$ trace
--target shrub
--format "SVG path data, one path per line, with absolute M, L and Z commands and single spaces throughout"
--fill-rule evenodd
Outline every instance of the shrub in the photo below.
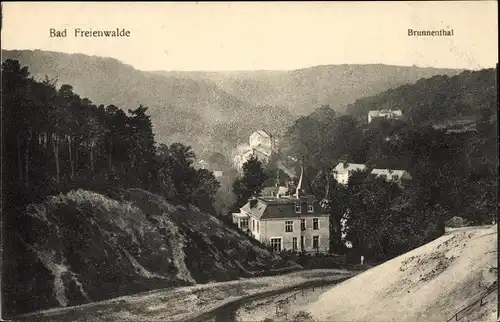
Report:
M 446 227 L 457 228 L 467 226 L 467 223 L 465 219 L 461 217 L 457 216 L 455 216 L 446 221 L 445 224 Z
M 313 320 L 312 315 L 308 312 L 303 311 L 299 311 L 293 316 L 292 321 L 311 321 Z

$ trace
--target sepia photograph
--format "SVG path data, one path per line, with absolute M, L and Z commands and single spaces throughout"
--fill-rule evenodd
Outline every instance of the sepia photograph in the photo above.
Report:
M 175 2 L 36 2 L 4 1 L 1 5 L 1 112 L 0 321 L 67 322 L 165 322 L 330 322 L 404 322 L 499 321 L 498 286 L 498 1 Z

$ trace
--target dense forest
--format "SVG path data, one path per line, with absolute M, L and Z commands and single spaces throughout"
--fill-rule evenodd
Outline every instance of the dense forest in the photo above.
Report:
M 31 77 L 27 67 L 22 67 L 18 61 L 7 59 L 2 65 L 2 203 L 4 253 L 2 286 L 4 313 L 12 314 L 59 306 L 75 305 L 158 288 L 228 280 L 276 273 L 282 270 L 296 269 L 296 264 L 284 260 L 244 234 L 238 232 L 214 216 L 222 205 L 215 201 L 222 185 L 210 170 L 195 168 L 195 155 L 191 147 L 180 143 L 166 145 L 155 142 L 148 108 L 142 105 L 127 111 L 113 105 L 97 105 L 75 93 L 71 85 L 64 84 L 60 86 L 47 77 L 40 81 Z M 212 154 L 209 161 L 227 167 L 222 155 Z M 223 204 L 233 203 L 231 198 Z
M 56 84 L 48 78 L 38 81 L 30 77 L 27 67 L 21 67 L 17 61 L 7 60 L 2 64 L 3 124 L 3 186 L 6 202 L 3 208 L 8 211 L 42 199 L 46 196 L 78 188 L 107 192 L 122 188 L 140 188 L 160 194 L 170 201 L 178 203 L 191 203 L 213 214 L 213 198 L 220 185 L 210 171 L 201 169 L 195 170 L 192 166 L 195 156 L 190 147 L 175 142 L 169 146 L 155 143 L 150 117 L 147 113 L 147 107 L 139 106 L 127 113 L 114 105 L 98 106 L 74 93 L 71 85 L 63 85 L 56 89 Z
M 430 122 L 436 124 L 442 122 L 467 119 L 475 120 L 480 116 L 483 110 L 496 111 L 496 103 L 497 88 L 496 83 L 497 69 L 487 69 L 478 71 L 465 71 L 455 76 L 441 75 L 420 79 L 414 84 L 408 84 L 388 90 L 376 95 L 359 99 L 347 106 L 346 113 L 366 122 L 368 111 L 387 108 L 400 109 L 406 118 L 415 122 Z
M 455 75 L 461 70 L 381 65 L 329 65 L 286 71 L 198 72 L 148 72 L 139 70 L 113 58 L 37 50 L 2 50 L 2 58 L 17 60 L 24 66 L 29 66 L 31 75 L 42 79 L 46 74 L 51 79 L 57 77 L 59 84 L 71 84 L 78 94 L 100 104 L 117 106 L 124 110 L 135 109 L 141 104 L 148 106 L 156 141 L 168 144 L 181 142 L 192 147 L 198 154 L 217 151 L 229 158 L 235 146 L 248 139 L 248 135 L 258 128 L 276 136 L 281 135 L 296 117 L 309 113 L 319 104 L 331 104 L 339 112 L 344 110 L 346 105 L 360 98 L 376 94 L 384 90 L 438 74 Z
M 337 227 L 344 221 L 347 227 L 346 238 L 352 240 L 356 248 L 370 257 L 386 259 L 402 253 L 420 245 L 443 232 L 444 222 L 453 217 L 460 217 L 470 224 L 490 224 L 496 213 L 497 169 L 497 111 L 496 70 L 490 69 L 474 72 L 467 71 L 455 77 L 439 76 L 421 80 L 413 85 L 406 85 L 357 102 L 349 109 L 354 115 L 335 116 L 333 109 L 323 107 L 306 117 L 301 117 L 287 131 L 280 150 L 286 155 L 305 160 L 307 176 L 313 178 L 312 187 L 317 197 L 327 202 Z M 351 176 L 349 185 L 345 187 L 327 178 L 342 158 L 348 162 L 365 164 L 370 168 L 401 169 L 409 171 L 413 179 L 402 186 L 375 179 L 366 172 Z M 394 102 L 393 108 L 401 108 L 406 117 L 400 120 L 378 120 L 366 125 L 366 110 L 389 107 Z M 457 124 L 457 117 L 468 117 L 470 121 L 466 128 Z M 458 131 L 452 132 L 448 129 L 458 127 Z M 331 231 L 339 237 L 340 231 Z M 331 245 L 338 250 L 343 246 Z

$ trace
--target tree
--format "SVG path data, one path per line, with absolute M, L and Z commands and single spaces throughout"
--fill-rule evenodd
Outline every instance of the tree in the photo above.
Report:
M 233 191 L 237 199 L 236 203 L 236 207 L 239 208 L 243 206 L 247 202 L 249 198 L 253 196 L 257 196 L 262 190 L 264 186 L 264 182 L 267 180 L 267 176 L 264 172 L 261 162 L 255 157 L 250 157 L 247 162 L 243 166 L 243 174 L 242 178 L 236 180 L 233 185 Z
M 191 197 L 191 203 L 198 206 L 201 209 L 213 214 L 215 214 L 214 203 L 214 199 L 217 192 L 220 187 L 220 184 L 215 177 L 213 173 L 207 170 L 203 169 L 196 170 L 196 182 L 193 183 L 194 187 L 194 191 Z

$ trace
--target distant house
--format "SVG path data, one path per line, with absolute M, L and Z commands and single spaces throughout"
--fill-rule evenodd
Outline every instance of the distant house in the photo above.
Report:
M 375 119 L 379 118 L 388 119 L 400 119 L 402 116 L 402 111 L 400 110 L 394 110 L 388 109 L 390 110 L 370 110 L 368 113 L 368 123 L 370 123 Z
M 233 158 L 233 163 L 236 169 L 241 172 L 242 170 L 243 164 L 247 162 L 250 157 L 257 157 L 260 161 L 264 162 L 268 161 L 275 151 L 275 140 L 272 136 L 261 130 L 259 130 L 252 133 L 249 138 L 249 143 L 242 144 L 237 147 L 236 152 Z
M 274 251 L 290 250 L 294 251 L 327 253 L 329 249 L 330 237 L 330 227 L 329 214 L 325 213 L 318 202 L 304 189 L 305 188 L 303 168 L 294 196 L 263 196 L 250 199 L 241 209 L 239 213 L 233 213 L 233 222 L 237 224 L 240 229 L 248 230 L 255 239 L 263 243 L 271 246 Z
M 213 171 L 214 175 L 216 178 L 224 176 L 223 175 L 223 171 L 221 171 L 215 170 L 217 171 Z
M 261 193 L 261 196 L 267 197 L 272 196 L 270 197 L 275 197 L 286 196 L 286 195 L 288 191 L 288 187 L 284 186 L 282 186 L 276 185 L 278 186 L 266 187 L 265 187 Z
M 389 181 L 400 183 L 404 180 L 411 180 L 412 178 L 410 174 L 410 173 L 405 170 L 382 169 L 381 169 L 374 169 L 370 172 L 377 177 L 383 178 Z
M 466 120 L 456 120 L 452 121 L 449 121 L 445 123 L 435 124 L 433 125 L 433 129 L 436 130 L 440 130 L 445 131 L 446 134 L 452 134 L 450 135 L 457 134 L 472 133 L 477 132 L 476 124 L 474 121 Z
M 338 182 L 341 184 L 346 185 L 348 184 L 348 180 L 351 175 L 356 171 L 365 171 L 367 168 L 367 166 L 363 164 L 348 163 L 344 161 L 341 161 L 332 171 L 333 178 Z
M 269 134 L 264 131 L 260 130 L 259 130 L 252 133 L 249 138 L 249 143 L 251 147 L 259 147 L 257 146 L 267 147 L 270 149 L 274 149 L 274 143 L 273 138 Z
M 202 169 L 207 169 L 208 164 L 205 160 L 201 160 L 199 161 L 195 164 L 195 168 Z

